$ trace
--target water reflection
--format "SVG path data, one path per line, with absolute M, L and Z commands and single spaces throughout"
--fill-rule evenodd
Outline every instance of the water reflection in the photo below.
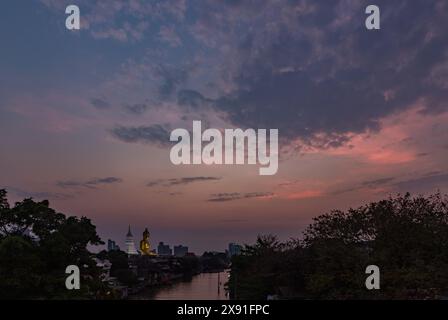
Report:
M 145 291 L 131 298 L 136 299 L 172 300 L 228 300 L 224 286 L 228 279 L 228 272 L 221 272 L 219 273 L 204 273 L 193 277 L 191 281 L 177 283 L 170 286 L 161 288 L 156 291 Z

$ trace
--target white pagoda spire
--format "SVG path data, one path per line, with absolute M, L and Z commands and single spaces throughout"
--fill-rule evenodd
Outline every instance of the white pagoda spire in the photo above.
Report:
M 126 246 L 126 253 L 129 255 L 137 255 L 138 253 L 135 247 L 134 238 L 133 240 L 133 235 L 132 235 L 130 226 L 129 224 L 128 232 L 126 236 L 126 242 L 125 240 Z

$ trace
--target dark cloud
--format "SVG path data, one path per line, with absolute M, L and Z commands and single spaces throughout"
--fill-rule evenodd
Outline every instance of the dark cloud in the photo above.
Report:
M 93 106 L 98 109 L 106 109 L 110 108 L 110 104 L 106 101 L 102 99 L 96 98 L 92 98 L 91 101 L 90 101 Z
M 94 189 L 98 186 L 101 185 L 106 185 L 111 184 L 120 183 L 123 181 L 121 178 L 113 177 L 108 177 L 104 178 L 94 178 L 87 181 L 76 181 L 72 180 L 62 181 L 56 182 L 57 186 L 64 188 L 75 188 L 82 187 Z
M 433 171 L 413 179 L 398 181 L 399 179 L 395 177 L 383 178 L 375 180 L 367 181 L 361 183 L 352 187 L 342 188 L 331 192 L 330 195 L 336 195 L 366 189 L 375 189 L 384 186 L 391 190 L 402 192 L 419 192 L 431 190 L 434 191 L 448 189 L 448 174 L 438 171 Z
M 426 157 L 430 155 L 429 153 L 419 153 L 415 155 L 418 157 Z
M 184 106 L 194 108 L 198 108 L 203 106 L 208 102 L 214 102 L 212 101 L 214 100 L 205 98 L 203 95 L 196 91 L 192 90 L 182 90 L 178 92 L 177 101 L 180 106 Z
M 444 173 L 441 171 L 433 171 L 429 172 L 423 175 L 424 176 L 433 176 L 438 175 Z
M 123 126 L 119 126 L 111 130 L 112 135 L 120 140 L 124 142 L 131 143 L 144 143 L 153 144 L 158 146 L 163 147 L 171 146 L 170 135 L 169 129 L 161 125 L 153 125 L 151 126 L 127 127 Z
M 224 223 L 242 223 L 249 222 L 249 220 L 245 219 L 222 219 L 217 222 Z
M 147 185 L 149 187 L 153 187 L 160 186 L 167 187 L 183 185 L 189 184 L 197 182 L 213 181 L 217 181 L 223 179 L 220 177 L 214 177 L 198 176 L 196 177 L 185 177 L 181 178 L 161 179 L 156 180 L 148 182 Z
M 373 180 L 365 181 L 361 183 L 361 185 L 366 187 L 373 188 L 381 186 L 389 183 L 396 179 L 393 177 L 386 177 L 388 178 L 384 178 Z
M 393 186 L 400 191 L 405 192 L 417 192 L 426 190 L 426 191 L 430 190 L 434 191 L 439 188 L 439 190 L 448 188 L 448 174 L 444 173 L 442 174 L 426 175 L 421 177 L 404 181 L 399 182 L 394 184 Z
M 287 181 L 283 182 L 278 184 L 279 187 L 289 187 L 294 185 L 298 185 L 296 184 L 300 183 L 300 180 L 299 180 L 295 179 L 297 180 Z
M 338 195 L 350 192 L 366 189 L 374 189 L 378 188 L 382 186 L 390 185 L 390 183 L 397 179 L 394 177 L 385 177 L 387 178 L 383 178 L 372 180 L 364 181 L 353 186 L 349 187 L 341 188 L 330 192 L 329 194 L 332 195 Z
M 266 192 L 259 192 L 243 193 L 239 193 L 235 192 L 237 193 L 224 193 L 212 194 L 210 198 L 206 201 L 211 202 L 223 202 L 255 198 L 261 198 L 270 197 L 274 196 L 274 193 Z
M 47 192 L 37 192 L 25 190 L 20 188 L 12 187 L 4 187 L 7 191 L 12 193 L 21 198 L 31 198 L 39 200 L 45 200 L 49 199 L 60 200 L 64 200 L 73 198 L 73 195 L 61 193 Z
M 163 65 L 161 64 L 154 67 L 154 72 L 156 77 L 160 79 L 161 83 L 159 87 L 158 92 L 161 98 L 169 98 L 172 94 L 176 92 L 177 88 L 184 83 L 188 78 L 189 74 L 189 70 L 184 67 L 176 67 L 168 65 Z
M 378 120 L 397 111 L 405 110 L 417 101 L 425 101 L 427 110 L 433 112 L 442 112 L 447 106 L 448 92 L 441 81 L 435 74 L 442 68 L 448 46 L 448 38 L 443 31 L 448 28 L 448 12 L 446 3 L 434 0 L 392 1 L 379 0 L 376 4 L 382 9 L 382 30 L 369 32 L 364 26 L 366 1 L 330 1 L 320 2 L 306 0 L 298 2 L 260 2 L 248 1 L 243 3 L 238 1 L 225 2 L 205 1 L 202 12 L 214 12 L 218 18 L 198 21 L 203 27 L 196 38 L 211 46 L 218 41 L 230 48 L 222 76 L 229 80 L 235 89 L 215 100 L 213 106 L 222 113 L 236 126 L 258 128 L 278 128 L 281 136 L 287 140 L 299 138 L 308 144 L 323 148 L 336 147 L 347 143 L 351 134 L 378 130 L 380 125 Z M 178 99 L 181 105 L 198 107 L 207 97 L 189 90 L 183 99 Z M 262 6 L 264 10 L 254 10 L 256 6 Z M 227 30 L 223 25 L 236 26 Z
M 126 111 L 132 114 L 139 115 L 143 114 L 148 108 L 149 107 L 145 104 L 135 104 L 131 105 L 125 105 L 124 107 Z

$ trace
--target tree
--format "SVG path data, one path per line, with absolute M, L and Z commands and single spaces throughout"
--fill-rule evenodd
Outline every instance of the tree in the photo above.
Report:
M 111 262 L 110 276 L 117 278 L 120 283 L 130 286 L 137 283 L 137 276 L 129 268 L 129 262 L 128 255 L 124 251 L 118 250 L 108 251 L 102 250 L 97 256 L 98 258 L 103 259 L 107 259 Z
M 19 298 L 23 299 L 46 298 L 71 298 L 92 297 L 102 286 L 99 279 L 100 271 L 96 266 L 91 254 L 87 249 L 87 245 L 97 245 L 103 243 L 96 233 L 96 228 L 87 217 L 67 217 L 51 208 L 48 201 L 35 202 L 31 199 L 25 199 L 10 207 L 7 201 L 7 194 L 5 190 L 0 190 L 0 298 Z M 83 279 L 82 290 L 76 290 L 70 291 L 65 288 L 65 268 L 73 263 L 80 268 Z
M 41 274 L 44 269 L 44 264 L 41 260 L 32 243 L 18 236 L 11 236 L 4 239 L 0 242 L 0 298 L 4 299 L 6 298 L 10 299 L 23 298 L 24 294 L 27 296 L 37 295 L 40 287 L 43 281 Z
M 304 243 L 308 253 L 306 262 L 308 278 L 307 285 L 311 295 L 315 297 L 330 298 L 428 298 L 445 292 L 448 288 L 448 218 L 447 201 L 439 193 L 428 197 L 420 196 L 412 198 L 410 194 L 394 197 L 344 212 L 337 211 L 317 217 L 305 232 Z M 382 272 L 382 285 L 380 291 L 365 291 L 363 280 L 363 271 L 370 264 L 378 265 Z
M 232 256 L 232 264 L 231 273 L 228 285 L 230 289 L 232 298 L 243 299 L 266 299 L 267 295 L 276 293 L 278 286 L 278 277 L 281 273 L 283 257 L 282 252 L 282 246 L 278 241 L 276 237 L 272 235 L 259 235 L 254 245 L 245 245 L 240 256 Z
M 241 255 L 233 257 L 229 287 L 234 298 L 243 299 L 265 299 L 268 293 L 277 293 L 284 298 L 339 299 L 419 299 L 434 298 L 448 293 L 448 200 L 439 194 L 413 197 L 408 193 L 346 211 L 336 210 L 316 217 L 313 222 L 305 231 L 301 240 L 294 240 L 285 244 L 279 243 L 274 236 L 259 237 L 254 245 L 246 245 Z M 366 290 L 365 285 L 365 270 L 368 265 L 378 265 L 381 273 L 381 290 Z

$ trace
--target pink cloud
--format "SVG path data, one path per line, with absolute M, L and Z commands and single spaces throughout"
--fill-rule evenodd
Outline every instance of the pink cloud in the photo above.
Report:
M 284 197 L 289 200 L 295 200 L 313 198 L 319 197 L 325 194 L 324 193 L 322 190 L 303 190 L 305 191 L 296 192 L 288 194 Z
M 394 114 L 379 120 L 380 128 L 380 132 L 370 132 L 359 134 L 349 134 L 350 142 L 342 146 L 326 150 L 312 149 L 308 149 L 305 153 L 318 153 L 326 155 L 349 157 L 368 162 L 369 164 L 386 165 L 400 164 L 413 162 L 418 158 L 417 155 L 428 150 L 436 140 L 433 133 L 434 128 L 444 126 L 448 120 L 448 113 L 438 114 L 424 114 L 424 100 L 406 111 Z M 413 143 L 406 143 L 412 139 Z

